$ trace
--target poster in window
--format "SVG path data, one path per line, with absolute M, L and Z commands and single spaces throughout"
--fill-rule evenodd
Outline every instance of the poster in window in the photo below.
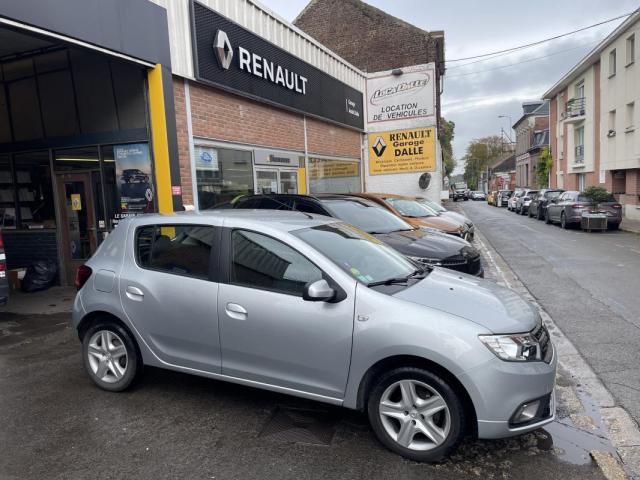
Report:
M 117 184 L 120 201 L 120 213 L 116 213 L 116 219 L 147 213 L 151 213 L 155 211 L 154 204 L 155 197 L 151 170 L 151 158 L 148 144 L 144 143 L 137 144 L 114 145 L 114 154 L 116 165 L 116 174 Z

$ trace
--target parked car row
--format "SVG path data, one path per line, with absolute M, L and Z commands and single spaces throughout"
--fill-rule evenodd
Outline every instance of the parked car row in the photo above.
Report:
M 422 226 L 424 220 L 457 218 L 431 208 L 427 216 L 428 200 L 382 194 L 322 195 L 254 195 L 241 197 L 214 210 L 166 215 L 144 215 L 122 220 L 89 261 L 78 269 L 72 323 L 82 343 L 82 356 L 88 377 L 103 390 L 118 392 L 129 388 L 148 365 L 264 389 L 358 410 L 366 414 L 378 441 L 395 452 L 416 461 L 437 461 L 452 452 L 467 433 L 483 438 L 502 438 L 535 430 L 555 419 L 554 389 L 557 359 L 549 334 L 535 308 L 515 292 L 483 279 L 479 253 L 457 231 L 446 234 Z
M 440 266 L 478 276 L 484 275 L 479 252 L 464 239 L 473 237 L 473 226 L 467 219 L 464 224 L 450 216 L 439 214 L 422 202 L 410 197 L 403 197 L 398 195 L 366 193 L 362 194 L 319 194 L 311 195 L 281 194 L 251 195 L 238 198 L 224 208 L 244 209 L 292 210 L 338 218 L 372 235 L 401 253 L 424 265 Z
M 488 199 L 488 203 L 495 206 L 506 206 L 508 210 L 540 220 L 544 220 L 546 224 L 557 223 L 563 228 L 569 228 L 581 223 L 583 212 L 590 212 L 594 207 L 593 202 L 579 191 L 567 191 L 560 189 L 517 189 L 513 191 L 499 191 L 491 192 Z M 617 230 L 622 220 L 622 205 L 616 201 L 612 194 L 607 200 L 598 204 L 598 211 L 607 215 L 607 228 Z

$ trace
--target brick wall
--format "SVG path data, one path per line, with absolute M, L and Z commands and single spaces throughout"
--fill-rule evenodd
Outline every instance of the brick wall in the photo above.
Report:
M 441 47 L 439 43 L 445 40 L 433 37 L 425 31 L 386 13 L 359 0 L 312 0 L 294 22 L 296 26 L 363 71 L 374 72 L 389 70 L 394 68 L 434 62 L 440 67 L 444 58 L 439 58 Z M 437 94 L 436 103 L 438 119 L 440 115 L 440 95 Z M 436 91 L 439 92 L 440 76 L 436 75 Z
M 184 80 L 176 77 L 174 80 L 174 99 L 176 114 L 176 127 L 177 131 L 180 174 L 182 189 L 182 200 L 185 205 L 193 205 L 193 195 L 191 169 L 190 162 L 189 141 L 186 106 Z
M 630 169 L 626 171 L 626 175 L 625 202 L 623 203 L 630 205 L 639 205 L 638 197 L 640 194 L 640 169 Z
M 550 145 L 550 149 L 553 161 L 552 162 L 552 166 L 550 172 L 551 188 L 557 188 L 558 183 L 557 179 L 558 165 L 558 156 L 559 154 L 557 133 L 557 97 L 552 97 L 550 104 L 550 132 L 549 137 Z
M 361 136 L 360 132 L 332 125 L 313 118 L 307 118 L 307 132 L 308 150 L 310 154 L 318 154 L 342 156 L 356 158 L 361 158 Z
M 204 85 L 190 82 L 189 87 L 193 133 L 195 137 L 304 152 L 305 144 L 304 119 L 302 115 L 254 101 Z M 316 119 L 307 117 L 307 132 L 308 152 L 312 154 L 357 158 L 361 158 L 361 136 L 360 132 Z M 193 204 L 193 198 L 184 79 L 175 76 L 173 84 L 176 113 L 180 170 L 184 204 Z
M 190 88 L 193 132 L 194 136 L 243 143 L 269 146 L 277 148 L 304 151 L 304 144 L 303 119 L 301 115 L 282 110 L 210 87 L 194 83 L 190 83 Z

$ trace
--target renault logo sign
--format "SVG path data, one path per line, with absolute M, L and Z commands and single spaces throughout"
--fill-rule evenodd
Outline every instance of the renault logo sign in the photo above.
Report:
M 385 151 L 387 146 L 382 137 L 378 137 L 372 148 L 377 157 L 381 157 Z
M 222 30 L 218 30 L 215 37 L 213 46 L 216 57 L 221 67 L 226 70 L 230 67 L 233 56 L 233 51 L 228 37 L 226 33 Z

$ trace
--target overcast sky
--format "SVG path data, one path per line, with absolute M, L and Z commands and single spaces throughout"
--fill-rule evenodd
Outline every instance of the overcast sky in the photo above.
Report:
M 640 6 L 640 0 L 540 0 L 534 1 L 514 0 L 450 0 L 445 2 L 429 0 L 368 0 L 368 3 L 426 30 L 445 30 L 446 61 L 505 49 L 567 32 L 633 11 Z M 537 99 L 623 20 L 619 20 L 571 36 L 490 60 L 461 66 L 467 62 L 453 62 L 448 65 L 442 99 L 444 117 L 456 123 L 454 150 L 457 159 L 461 158 L 469 141 L 476 138 L 500 133 L 501 127 L 509 131 L 509 119 L 499 119 L 497 115 L 510 115 L 514 123 L 521 115 L 521 103 L 526 100 Z M 259 0 L 266 6 L 291 22 L 307 4 L 307 0 Z M 463 169 L 460 160 L 458 170 Z

